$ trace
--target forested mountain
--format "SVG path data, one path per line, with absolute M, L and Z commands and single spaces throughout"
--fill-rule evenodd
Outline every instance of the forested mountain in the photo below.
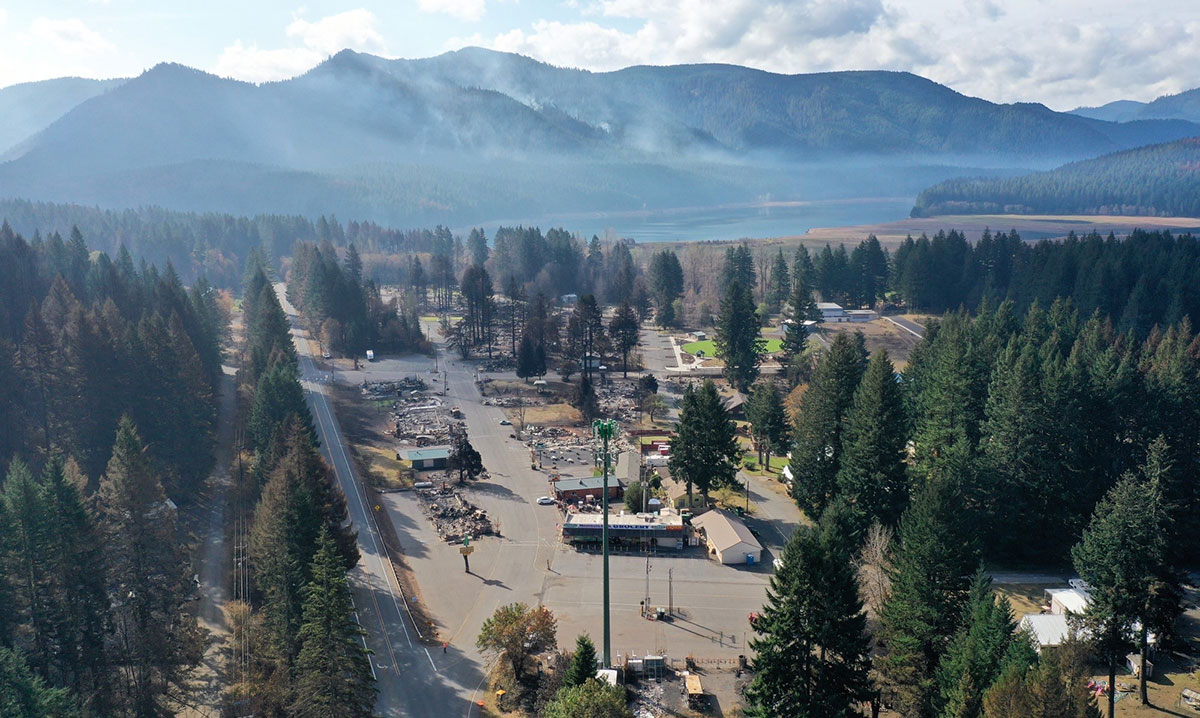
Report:
M 950 179 L 924 190 L 918 197 L 912 215 L 1016 213 L 1021 214 L 1102 214 L 1160 216 L 1200 216 L 1200 138 L 1191 138 L 1110 154 L 1094 159 L 1074 162 L 1053 170 L 1006 178 Z
M 1172 95 L 1162 96 L 1150 102 L 1142 102 L 1127 100 L 1119 100 L 1096 107 L 1082 107 L 1072 110 L 1072 114 L 1113 122 L 1125 122 L 1139 120 L 1162 119 L 1177 119 L 1195 122 L 1200 121 L 1200 87 Z
M 938 164 L 938 177 L 953 176 L 961 166 L 1035 166 L 1199 134 L 1200 126 L 1182 121 L 1114 123 L 1054 112 L 1038 104 L 1000 105 L 969 97 L 909 73 L 845 72 L 786 76 L 730 65 L 635 67 L 605 74 L 557 68 L 515 55 L 469 49 L 422 60 L 388 60 L 344 50 L 300 77 L 257 86 L 166 63 L 80 104 L 13 151 L 0 169 L 0 195 L 118 207 L 154 205 L 186 210 L 306 214 L 335 213 L 394 223 L 467 223 L 552 212 L 634 210 L 788 198 L 907 191 L 919 176 L 905 167 Z M 823 161 L 841 160 L 843 175 L 833 179 Z M 881 163 L 890 180 L 877 190 Z
M 122 84 L 125 80 L 97 80 L 69 77 L 36 82 L 24 83 L 0 89 L 0 131 L 0 159 L 16 145 L 32 136 L 84 101 Z

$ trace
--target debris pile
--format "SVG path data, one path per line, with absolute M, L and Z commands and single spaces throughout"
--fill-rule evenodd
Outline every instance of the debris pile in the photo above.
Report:
M 468 501 L 455 489 L 444 486 L 440 488 L 418 490 L 418 495 L 421 500 L 424 513 L 429 517 L 440 537 L 448 543 L 459 543 L 465 536 L 476 537 L 495 533 L 494 528 L 485 510 L 476 506 Z
M 398 381 L 364 381 L 361 387 L 363 395 L 374 399 L 407 396 L 414 392 L 421 392 L 427 389 L 426 383 L 418 377 L 407 377 Z
M 659 718 L 676 712 L 667 705 L 665 683 L 652 680 L 643 680 L 634 691 L 634 698 L 632 706 L 632 711 L 635 718 Z
M 636 385 L 631 383 L 621 382 L 598 386 L 596 392 L 597 401 L 603 415 L 626 424 L 635 424 L 639 421 L 638 398 L 638 391 Z

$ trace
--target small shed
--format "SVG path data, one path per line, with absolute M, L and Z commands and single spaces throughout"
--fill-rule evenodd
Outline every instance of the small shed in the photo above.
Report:
M 411 450 L 407 452 L 407 460 L 411 463 L 414 470 L 431 470 L 444 469 L 448 467 L 450 452 L 450 447 L 429 447 L 420 449 Z
M 723 564 L 757 564 L 761 559 L 762 546 L 742 521 L 733 515 L 721 509 L 714 509 L 692 519 L 692 525 L 702 531 L 710 553 Z

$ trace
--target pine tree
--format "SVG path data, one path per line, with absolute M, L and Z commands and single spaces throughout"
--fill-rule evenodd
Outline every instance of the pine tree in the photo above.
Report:
M 587 634 L 581 634 L 577 638 L 575 651 L 571 659 L 571 663 L 563 685 L 567 687 L 580 686 L 588 680 L 595 678 L 598 662 L 596 650 L 593 642 Z
M 844 419 L 842 441 L 843 451 L 837 475 L 837 492 L 848 499 L 869 525 L 873 519 L 889 526 L 895 525 L 908 500 L 908 485 L 904 461 L 907 438 L 906 424 L 900 387 L 896 380 L 893 366 L 885 350 L 879 350 L 872 355 Z
M 805 274 L 797 274 L 793 279 L 786 312 L 788 322 L 785 326 L 782 348 L 785 359 L 789 361 L 803 353 L 806 347 L 808 336 L 806 321 L 820 321 L 820 314 L 812 297 L 812 291 Z
M 55 647 L 52 669 L 56 682 L 70 687 L 87 713 L 102 715 L 108 711 L 110 684 L 105 643 L 109 630 L 107 619 L 110 608 L 106 588 L 108 571 L 106 555 L 93 514 L 88 510 L 81 492 L 87 481 L 76 464 L 53 457 L 46 465 L 40 480 L 43 508 L 48 525 L 57 529 L 49 534 L 49 541 L 43 557 L 55 606 L 52 610 L 52 643 Z
M 608 329 L 617 349 L 622 355 L 623 378 L 628 376 L 628 356 L 630 351 L 640 343 L 640 329 L 636 313 L 628 302 L 622 302 L 615 312 L 609 324 Z
M 289 713 L 298 718 L 367 718 L 372 716 L 376 692 L 367 653 L 361 639 L 363 632 L 356 619 L 345 567 L 336 545 L 327 528 L 323 526 L 317 541 L 317 549 L 308 572 L 312 576 L 304 590 L 303 617 L 298 636 L 300 647 L 295 666 L 293 698 Z
M 121 678 L 116 683 L 121 715 L 152 716 L 167 714 L 170 694 L 182 691 L 188 668 L 200 661 L 201 645 L 194 615 L 186 609 L 190 591 L 183 551 L 176 534 L 174 505 L 170 503 L 133 422 L 127 416 L 121 421 L 112 455 L 99 489 L 103 518 L 115 628 L 114 661 Z
M 781 248 L 773 261 L 770 273 L 770 277 L 766 300 L 770 313 L 778 312 L 791 293 L 791 279 L 788 265 Z
M 829 349 L 819 360 L 811 382 L 801 398 L 795 426 L 791 465 L 793 480 L 792 495 L 810 517 L 818 517 L 837 494 L 837 477 L 842 457 L 842 436 L 843 422 L 865 369 L 865 346 L 861 332 L 854 335 L 840 333 L 834 339 Z
M 991 580 L 981 568 L 976 573 L 963 623 L 952 638 L 938 668 L 936 679 L 939 688 L 938 713 L 942 718 L 978 718 L 982 712 L 984 694 L 1009 665 L 1024 669 L 1036 662 L 1037 655 L 1025 634 L 1016 632 L 1011 606 L 1005 598 L 997 599 L 992 590 Z
M 1096 645 L 1097 652 L 1108 668 L 1110 685 L 1115 685 L 1116 667 L 1123 660 L 1135 622 L 1144 622 L 1152 602 L 1152 591 L 1157 579 L 1167 573 L 1167 542 L 1172 527 L 1163 499 L 1158 473 L 1149 462 L 1140 475 L 1132 473 L 1125 474 L 1095 508 L 1092 520 L 1071 552 L 1075 569 L 1088 584 L 1091 600 L 1084 617 Z M 1114 716 L 1115 697 L 1110 690 L 1108 716 Z M 1145 633 L 1143 629 L 1142 642 L 1143 656 L 1145 649 Z
M 963 511 L 961 491 L 956 482 L 947 479 L 928 482 L 916 493 L 912 503 L 901 519 L 898 534 L 900 544 L 895 554 L 891 576 L 891 595 L 883 607 L 881 637 L 889 651 L 881 666 L 889 703 L 903 715 L 913 718 L 926 718 L 934 715 L 937 688 L 935 673 L 950 637 L 956 631 L 979 559 Z
M 720 313 L 717 319 L 715 343 L 717 357 L 725 362 L 724 372 L 726 377 L 739 391 L 746 391 L 758 375 L 758 367 L 765 343 L 760 336 L 760 323 L 749 285 L 736 281 L 729 285 L 721 304 Z
M 749 703 L 747 715 L 765 718 L 836 718 L 858 715 L 854 706 L 869 696 L 870 640 L 866 633 L 866 618 L 858 592 L 857 579 L 844 545 L 845 538 L 828 520 L 818 529 L 796 531 L 784 549 L 781 568 L 771 577 L 767 603 L 753 624 L 757 637 L 749 642 L 756 655 L 754 661 L 755 676 L 746 693 Z
M 769 471 L 770 467 L 769 459 L 772 452 L 785 454 L 789 430 L 789 426 L 782 399 L 775 383 L 770 381 L 763 381 L 755 385 L 751 394 L 745 405 L 746 416 L 750 423 L 753 442 L 758 455 L 759 464 Z
M 680 419 L 676 427 L 676 435 L 671 441 L 669 468 L 673 477 L 686 483 L 690 506 L 693 486 L 700 488 L 707 504 L 709 489 L 731 484 L 735 479 L 742 452 L 736 438 L 736 427 L 729 415 L 714 383 L 707 379 L 700 388 L 689 387 L 685 392 L 681 405 Z
M 52 688 L 32 670 L 21 653 L 10 648 L 0 646 L 0 714 L 8 718 L 75 718 L 79 713 L 69 692 L 62 688 Z
M 20 622 L 27 626 L 31 634 L 31 652 L 28 657 L 34 669 L 45 676 L 52 658 L 52 598 L 45 563 L 52 528 L 48 522 L 41 492 L 28 467 L 22 461 L 14 460 L 10 465 L 0 500 L 3 509 L 0 514 L 7 524 L 5 545 L 0 557 L 6 558 L 3 567 L 10 578 L 14 596 L 14 607 Z

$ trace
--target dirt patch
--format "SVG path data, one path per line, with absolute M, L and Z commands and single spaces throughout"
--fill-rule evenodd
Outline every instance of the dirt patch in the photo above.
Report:
M 898 372 L 907 365 L 908 358 L 912 350 L 921 340 L 884 319 L 878 319 L 870 322 L 823 323 L 819 325 L 824 334 L 831 339 L 836 333 L 861 331 L 864 336 L 868 353 L 882 348 L 886 350 Z
M 526 425 L 534 424 L 544 426 L 548 425 L 563 426 L 569 426 L 578 424 L 582 422 L 582 416 L 578 409 L 566 403 L 557 403 L 540 406 L 530 406 L 525 408 L 524 421 Z M 511 421 L 517 421 L 516 410 L 506 408 L 505 412 Z
M 403 462 L 396 459 L 396 441 L 389 433 L 389 418 L 390 402 L 365 401 L 357 389 L 335 385 L 332 394 L 338 419 L 357 471 L 371 488 L 378 490 L 393 490 L 412 485 L 412 473 Z
M 1046 602 L 1045 590 L 1049 588 L 1060 587 L 1062 584 L 1034 584 L 1000 584 L 995 586 L 995 593 L 1008 599 L 1012 607 L 1014 617 L 1018 620 L 1026 614 L 1036 614 L 1041 612 Z

